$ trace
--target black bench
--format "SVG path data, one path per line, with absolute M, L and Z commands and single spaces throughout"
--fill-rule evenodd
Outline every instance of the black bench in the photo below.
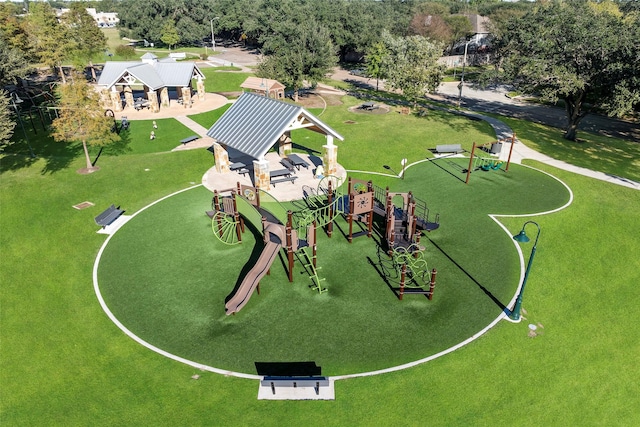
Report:
M 112 205 L 100 214 L 94 218 L 96 223 L 104 228 L 112 223 L 124 213 L 124 211 L 112 204 Z
M 330 381 L 325 377 L 305 377 L 283 376 L 265 376 L 261 383 L 262 386 L 270 386 L 273 394 L 276 395 L 276 387 L 313 387 L 318 396 L 320 387 L 326 387 L 330 385 Z
M 194 141 L 201 138 L 197 135 L 192 135 L 188 137 L 183 139 L 180 141 L 182 144 L 186 144 L 190 142 Z
M 285 176 L 274 179 L 271 179 L 270 182 L 274 187 L 278 183 L 289 181 L 293 184 L 294 182 L 298 177 L 296 176 Z

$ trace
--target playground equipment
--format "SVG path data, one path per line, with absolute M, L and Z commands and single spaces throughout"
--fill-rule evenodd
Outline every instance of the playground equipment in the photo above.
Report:
M 242 234 L 245 230 L 245 218 L 255 225 L 261 223 L 265 243 L 261 254 L 232 296 L 225 305 L 227 314 L 233 314 L 241 309 L 248 301 L 255 290 L 260 293 L 259 282 L 269 272 L 271 265 L 281 249 L 285 250 L 288 266 L 289 281 L 293 283 L 293 273 L 295 256 L 300 261 L 312 280 L 311 288 L 321 293 L 327 291 L 320 286 L 321 281 L 317 273 L 316 223 L 313 218 L 305 223 L 295 225 L 293 212 L 285 210 L 280 203 L 264 191 L 238 183 L 236 189 L 214 191 L 212 202 L 212 210 L 205 213 L 211 218 L 213 234 L 222 242 L 226 244 L 242 243 Z M 240 204 L 243 208 L 243 214 L 240 215 Z M 311 255 L 306 249 L 311 249 Z
M 489 143 L 478 145 L 474 142 L 470 156 L 466 175 L 465 184 L 468 184 L 472 172 L 479 170 L 487 171 L 496 170 L 501 170 L 503 165 L 507 165 L 503 171 L 507 172 L 509 168 L 511 157 L 515 143 L 515 132 L 511 137 Z M 500 154 L 502 147 L 504 143 L 510 143 L 510 148 L 508 157 L 506 162 L 497 158 L 478 154 L 479 151 L 484 151 L 493 154 Z
M 309 187 L 303 188 L 304 204 L 298 212 L 287 210 L 267 192 L 238 183 L 235 189 L 215 191 L 212 201 L 212 210 L 206 212 L 212 222 L 213 234 L 222 242 L 229 245 L 241 243 L 246 220 L 255 225 L 261 224 L 264 238 L 264 246 L 258 259 L 225 305 L 227 314 L 233 314 L 243 308 L 255 290 L 260 293 L 259 281 L 268 273 L 273 262 L 281 249 L 286 253 L 288 278 L 293 283 L 294 262 L 298 260 L 312 281 L 310 288 L 321 293 L 328 291 L 320 285 L 323 280 L 318 276 L 317 257 L 317 226 L 326 227 L 327 236 L 331 238 L 335 216 L 342 215 L 349 224 L 347 239 L 351 243 L 354 237 L 372 236 L 374 216 L 378 214 L 385 226 L 385 239 L 389 256 L 402 279 L 400 283 L 402 295 L 406 288 L 415 288 L 410 283 L 419 283 L 418 278 L 425 276 L 426 262 L 421 263 L 423 248 L 419 246 L 421 231 L 430 231 L 439 228 L 439 214 L 433 222 L 429 221 L 429 211 L 425 203 L 417 199 L 410 193 L 393 193 L 374 186 L 371 181 L 349 179 L 347 194 L 341 194 L 338 189 L 339 181 L 330 177 L 325 177 L 315 190 Z M 358 233 L 353 230 L 354 223 L 366 224 Z M 400 207 L 393 204 L 400 197 Z M 407 259 L 406 254 L 411 254 L 412 260 Z
M 421 294 L 432 300 L 435 288 L 437 271 L 434 267 L 430 272 L 424 257 L 424 252 L 416 244 L 416 248 L 396 248 L 390 252 L 391 257 L 378 254 L 379 262 L 383 275 L 398 298 L 399 300 L 403 300 L 404 294 Z

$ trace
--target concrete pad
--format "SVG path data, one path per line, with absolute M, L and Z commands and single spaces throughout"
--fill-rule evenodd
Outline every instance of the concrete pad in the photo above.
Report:
M 303 198 L 302 187 L 306 185 L 316 190 L 320 181 L 314 177 L 314 172 L 316 165 L 322 162 L 321 158 L 318 156 L 300 153 L 296 153 L 310 165 L 307 169 L 302 167 L 293 174 L 298 178 L 293 183 L 289 182 L 278 183 L 274 187 L 272 184 L 267 192 L 272 196 L 279 201 L 285 201 L 298 200 Z M 236 189 L 238 181 L 243 185 L 253 186 L 251 172 L 243 175 L 236 172 L 220 173 L 213 167 L 204 174 L 202 180 L 202 184 L 211 191 L 217 190 L 221 192 L 225 190 L 229 190 Z M 264 156 L 269 163 L 269 170 L 275 170 L 284 168 L 280 163 L 280 156 L 276 153 L 272 152 Z M 337 175 L 342 182 L 346 181 L 347 174 L 346 170 L 339 164 Z
M 117 218 L 114 222 L 104 228 L 100 228 L 96 233 L 101 234 L 109 235 L 113 234 L 120 228 L 133 217 L 130 215 L 122 215 Z
M 317 395 L 314 387 L 276 387 L 274 395 L 271 388 L 272 387 L 260 385 L 258 392 L 258 400 L 335 400 L 335 394 L 334 381 L 329 377 L 329 386 L 321 387 L 319 388 L 319 392 Z

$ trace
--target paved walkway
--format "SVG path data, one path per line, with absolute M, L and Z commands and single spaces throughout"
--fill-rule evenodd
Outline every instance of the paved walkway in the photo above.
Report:
M 516 142 L 512 153 L 511 162 L 516 163 L 520 163 L 525 159 L 532 159 L 551 166 L 585 176 L 635 189 L 640 190 L 640 182 L 636 182 L 625 178 L 576 166 L 540 153 L 528 147 L 516 138 Z M 513 130 L 503 122 L 492 117 L 473 112 L 460 112 L 456 110 L 448 110 L 451 112 L 481 119 L 489 123 L 493 128 L 498 139 L 510 138 L 513 134 Z M 506 160 L 507 153 L 501 153 L 501 159 Z

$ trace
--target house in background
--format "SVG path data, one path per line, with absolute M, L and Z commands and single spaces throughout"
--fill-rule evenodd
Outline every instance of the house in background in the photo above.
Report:
M 96 8 L 86 8 L 87 12 L 92 16 L 96 23 L 100 27 L 115 27 L 119 23 L 119 19 L 116 12 L 96 12 Z
M 469 20 L 472 26 L 472 35 L 465 40 L 456 44 L 452 50 L 452 55 L 463 55 L 465 52 L 465 46 L 468 42 L 467 53 L 482 53 L 487 51 L 490 45 L 490 18 L 476 14 L 468 14 L 470 15 L 465 15 Z
M 95 8 L 86 8 L 87 13 L 93 18 L 97 26 L 102 28 L 111 27 L 115 27 L 119 23 L 119 19 L 116 12 L 97 12 Z M 59 19 L 63 15 L 69 12 L 70 9 L 66 8 L 61 8 L 54 10 L 56 11 L 56 15 Z

